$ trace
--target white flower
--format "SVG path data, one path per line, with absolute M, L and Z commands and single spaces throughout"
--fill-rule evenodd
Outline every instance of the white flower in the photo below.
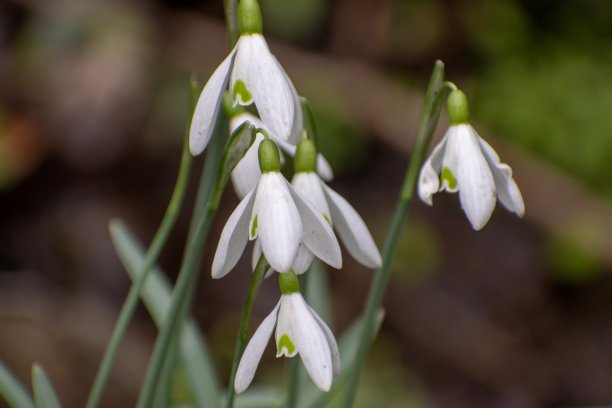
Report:
M 312 206 L 335 228 L 350 254 L 359 262 L 368 268 L 379 268 L 382 264 L 381 256 L 375 243 L 365 223 L 354 208 L 339 194 L 325 184 L 315 172 L 299 172 L 294 175 L 292 182 L 294 189 L 307 199 Z
M 237 194 L 240 199 L 244 198 L 255 186 L 261 175 L 258 159 L 258 152 L 259 144 L 265 137 L 258 132 L 255 141 L 251 146 L 240 161 L 235 167 L 231 175 L 232 183 Z M 263 129 L 278 145 L 282 151 L 293 157 L 296 151 L 296 146 L 282 140 L 273 132 L 257 117 L 247 112 L 243 112 L 233 117 L 230 121 L 230 132 L 234 131 L 245 122 L 250 122 L 257 128 Z M 321 154 L 317 154 L 317 171 L 325 181 L 330 181 L 333 177 L 333 173 L 331 167 L 325 158 Z
M 479 231 L 487 223 L 494 209 L 497 197 L 504 207 L 522 217 L 525 209 L 521 193 L 512 177 L 512 170 L 507 164 L 501 163 L 499 157 L 490 145 L 483 140 L 467 122 L 450 126 L 442 141 L 435 147 L 431 155 L 424 164 L 420 173 L 418 188 L 419 197 L 426 203 L 432 206 L 432 195 L 439 191 L 458 192 L 461 204 L 474 229 Z
M 213 263 L 212 270 L 212 278 L 219 278 L 225 275 L 235 266 L 249 240 L 260 239 L 263 253 L 271 267 L 280 272 L 285 272 L 290 269 L 297 255 L 301 243 L 320 259 L 336 268 L 340 268 L 342 263 L 340 247 L 330 225 L 318 211 L 314 210 L 311 206 L 301 195 L 295 191 L 280 172 L 280 161 L 277 147 L 268 139 L 260 144 L 260 161 L 263 172 L 255 188 L 246 195 L 231 215 L 222 232 Z M 264 160 L 273 165 L 263 163 L 261 150 L 273 151 L 275 156 L 272 161 Z
M 212 134 L 224 91 L 229 83 L 230 93 L 235 105 L 247 106 L 254 103 L 262 120 L 277 138 L 284 141 L 297 140 L 302 129 L 302 113 L 299 98 L 291 81 L 276 59 L 271 53 L 263 36 L 259 33 L 251 33 L 241 35 L 235 47 L 214 72 L 205 86 L 196 105 L 190 129 L 190 150 L 193 155 L 198 155 L 204 150 Z
M 276 325 L 275 339 L 277 351 L 277 357 L 285 356 L 292 357 L 299 354 L 307 372 L 318 388 L 324 391 L 329 391 L 331 387 L 333 378 L 340 372 L 340 361 L 337 343 L 330 329 L 318 315 L 305 301 L 299 291 L 282 295 L 280 301 L 260 325 L 249 342 L 239 363 L 234 384 L 235 391 L 240 394 L 247 389 L 253 378 L 264 351 Z
M 379 268 L 382 264 L 381 256 L 375 243 L 365 223 L 353 207 L 341 196 L 322 181 L 315 172 L 299 172 L 294 175 L 292 182 L 293 189 L 307 200 L 311 207 L 321 214 L 326 221 L 335 228 L 350 254 L 359 262 L 368 268 Z M 300 274 L 306 272 L 314 259 L 313 253 L 304 245 L 300 245 L 298 253 L 293 262 L 291 269 Z M 252 267 L 254 268 L 261 254 L 261 245 L 256 241 L 252 256 Z

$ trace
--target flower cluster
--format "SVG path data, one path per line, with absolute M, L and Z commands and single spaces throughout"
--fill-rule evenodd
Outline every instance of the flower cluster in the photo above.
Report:
M 281 299 L 268 317 L 264 319 L 247 346 L 239 364 L 234 385 L 237 393 L 244 391 L 252 380 L 266 345 L 275 326 L 277 356 L 292 357 L 299 354 L 310 377 L 321 390 L 329 391 L 334 376 L 339 372 L 340 364 L 337 344 L 329 327 L 305 301 L 299 291 L 297 275 L 306 272 L 316 257 L 334 268 L 342 268 L 342 258 L 340 246 L 334 232 L 335 228 L 350 254 L 363 265 L 373 268 L 381 267 L 381 255 L 363 220 L 347 201 L 324 183 L 334 178 L 331 168 L 304 130 L 302 107 L 298 94 L 285 72 L 269 50 L 261 33 L 261 17 L 256 0 L 240 0 L 238 14 L 241 35 L 235 47 L 212 75 L 202 92 L 195 109 L 190 132 L 190 150 L 195 156 L 204 150 L 211 136 L 224 94 L 229 82 L 229 94 L 234 108 L 240 106 L 246 109 L 232 109 L 230 124 L 231 132 L 247 121 L 257 129 L 255 140 L 233 170 L 231 177 L 235 190 L 241 201 L 228 219 L 222 231 L 212 265 L 212 278 L 221 278 L 231 271 L 239 261 L 249 241 L 254 241 L 253 258 L 256 262 L 263 256 L 270 267 L 268 275 L 278 271 Z M 295 174 L 290 184 L 281 172 L 283 161 L 279 147 L 286 153 L 294 157 Z

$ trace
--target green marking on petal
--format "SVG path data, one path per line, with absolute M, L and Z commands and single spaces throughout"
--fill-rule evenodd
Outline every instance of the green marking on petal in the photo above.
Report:
M 238 101 L 238 95 L 240 98 L 240 104 L 250 104 L 252 100 L 252 95 L 248 90 L 245 83 L 240 79 L 239 79 L 234 83 L 233 96 L 234 101 Z
M 455 190 L 457 186 L 457 181 L 452 172 L 448 167 L 444 167 L 441 174 L 441 179 L 446 182 L 448 186 L 451 190 Z
M 286 351 L 286 356 L 291 356 L 295 354 L 295 346 L 288 334 L 287 335 L 286 333 L 282 335 L 277 344 L 277 347 L 278 355 L 282 355 L 282 352 L 284 348 Z
M 326 221 L 327 221 L 330 226 L 332 226 L 332 223 L 330 218 L 329 215 L 328 215 L 324 213 L 323 212 L 323 216 Z
M 250 233 L 250 238 L 253 239 L 256 235 L 257 230 L 258 226 L 258 215 L 255 215 L 255 216 L 251 224 Z

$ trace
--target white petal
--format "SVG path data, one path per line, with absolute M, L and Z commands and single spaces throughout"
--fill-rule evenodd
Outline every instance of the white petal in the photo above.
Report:
M 205 148 L 213 132 L 224 90 L 226 89 L 230 70 L 235 57 L 235 48 L 218 67 L 214 72 L 206 84 L 199 98 L 195 108 L 190 128 L 189 143 L 191 154 L 196 155 L 200 154 Z
M 303 226 L 303 234 L 302 241 L 311 252 L 323 261 L 333 267 L 339 269 L 342 265 L 341 251 L 337 240 L 330 224 L 323 216 L 320 212 L 311 207 L 299 192 L 294 191 L 294 189 L 290 187 L 291 194 L 299 211 Z
M 324 181 L 329 181 L 333 180 L 334 174 L 333 176 L 333 171 L 329 163 L 321 153 L 317 154 L 317 159 L 316 166 L 317 172 L 321 177 Z
M 419 177 L 418 188 L 418 194 L 422 201 L 429 205 L 432 205 L 432 195 L 438 192 L 440 187 L 439 179 L 439 175 L 442 169 L 443 160 L 446 146 L 447 137 L 446 134 L 441 141 L 434 149 L 429 157 L 422 166 Z
M 291 320 L 291 325 L 292 337 L 308 374 L 318 388 L 324 391 L 328 391 L 331 387 L 334 370 L 330 345 L 323 330 L 317 322 L 300 293 L 295 293 L 290 295 L 285 295 L 288 299 L 283 303 L 292 303 L 294 316 Z
M 280 272 L 285 272 L 289 270 L 297 253 L 302 236 L 302 224 L 298 210 L 291 195 L 288 183 L 280 173 L 264 173 L 259 180 L 253 213 L 253 219 L 257 218 L 257 235 L 261 241 L 263 252 L 272 268 Z
M 524 214 L 525 208 L 523 199 L 521 193 L 512 177 L 512 170 L 507 164 L 501 163 L 499 157 L 492 147 L 485 141 L 479 137 L 479 141 L 485 157 L 491 169 L 494 178 L 499 201 L 510 211 L 515 213 L 521 218 Z
M 474 229 L 479 230 L 488 222 L 495 206 L 496 196 L 494 178 L 481 150 L 477 135 L 469 125 L 457 125 L 450 128 L 448 133 L 447 147 L 443 165 L 451 171 L 456 180 L 460 201 L 465 212 Z
M 330 348 L 332 358 L 333 374 L 336 377 L 339 373 L 341 368 L 340 355 L 337 343 L 335 338 L 331 330 L 323 320 L 317 313 L 313 308 L 308 305 L 309 309 L 320 327 L 322 329 Z
M 312 172 L 301 172 L 295 174 L 292 180 L 292 185 L 295 191 L 299 192 L 313 208 L 320 212 L 329 222 L 331 222 L 330 211 L 323 191 L 322 184 L 318 175 Z
M 300 245 L 298 252 L 292 266 L 293 271 L 297 274 L 302 274 L 306 272 L 310 267 L 314 259 L 314 255 L 305 245 L 301 244 Z
M 226 223 L 221 234 L 213 262 L 212 267 L 212 277 L 216 279 L 225 276 L 237 263 L 248 241 L 248 230 L 254 201 L 252 191 L 242 200 L 233 212 Z
M 237 55 L 230 81 L 232 95 L 235 95 L 234 89 L 238 81 L 242 80 L 251 95 L 260 116 L 264 123 L 279 137 L 284 140 L 288 139 L 291 133 L 294 119 L 295 108 L 290 86 L 281 70 L 270 52 L 263 36 L 258 34 L 241 35 L 237 47 Z M 237 100 L 238 104 L 246 102 Z
M 260 325 L 249 342 L 241 358 L 236 374 L 234 385 L 236 393 L 241 393 L 247 389 L 251 382 L 273 330 L 276 322 L 280 301 L 268 316 L 264 320 Z
M 298 350 L 295 344 L 294 334 L 292 330 L 292 321 L 297 317 L 295 313 L 295 305 L 292 301 L 294 294 L 289 295 L 282 295 L 281 298 L 275 335 L 277 351 L 276 357 L 282 357 L 280 356 L 291 357 L 297 355 Z
M 370 268 L 379 268 L 382 264 L 381 256 L 375 243 L 365 223 L 356 211 L 343 197 L 327 186 L 324 186 L 331 212 L 332 219 L 337 230 L 349 253 L 358 261 L 362 264 Z
M 259 166 L 258 153 L 259 145 L 264 138 L 262 134 L 257 132 L 255 141 L 249 148 L 243 157 L 234 168 L 231 174 L 231 178 L 234 189 L 239 198 L 245 197 L 257 184 L 261 175 L 260 167 Z
M 302 131 L 304 127 L 303 121 L 303 117 L 302 106 L 299 95 L 293 84 L 291 80 L 282 66 L 274 56 L 273 58 L 281 72 L 282 72 L 288 85 L 289 85 L 294 106 L 294 118 L 292 126 L 291 133 L 287 141 L 293 145 L 297 145 L 300 141 L 302 137 Z

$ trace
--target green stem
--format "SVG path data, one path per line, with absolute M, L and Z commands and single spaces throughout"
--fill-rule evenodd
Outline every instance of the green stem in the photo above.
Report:
M 363 367 L 376 329 L 375 324 L 376 313 L 380 306 L 390 278 L 391 268 L 396 251 L 400 233 L 407 215 L 408 208 L 413 198 L 418 177 L 425 154 L 438 121 L 445 88 L 443 81 L 444 75 L 444 64 L 437 60 L 425 96 L 424 107 L 420 117 L 415 144 L 408 167 L 401 193 L 385 243 L 383 250 L 383 267 L 376 272 L 371 285 L 366 306 L 363 329 L 360 334 L 356 356 L 341 407 L 349 408 L 353 406 L 361 371 Z
M 257 293 L 265 275 L 268 264 L 263 254 L 259 260 L 253 273 L 250 283 L 245 304 L 243 309 L 238 333 L 235 347 L 234 358 L 232 366 L 228 388 L 228 394 L 226 408 L 233 408 L 235 396 L 234 383 L 239 363 L 245 348 L 246 341 L 248 337 L 248 325 L 253 303 Z
M 190 120 L 189 118 L 183 143 L 183 147 L 179 171 L 172 196 L 163 219 L 144 259 L 142 270 L 136 282 L 132 285 L 121 310 L 89 395 L 86 407 L 91 408 L 98 407 L 104 390 L 106 386 L 120 345 L 138 304 L 141 292 L 149 272 L 155 264 L 164 246 L 180 212 L 188 183 L 192 162 L 192 157 L 189 151 L 189 134 Z M 190 117 L 192 116 L 199 87 L 192 82 L 190 102 Z
M 166 356 L 174 343 L 174 334 L 181 328 L 189 309 L 193 292 L 197 283 L 198 267 L 202 250 L 218 208 L 221 196 L 225 186 L 226 178 L 219 178 L 219 166 L 213 169 L 215 174 L 207 179 L 216 183 L 215 188 L 207 203 L 206 208 L 192 228 L 193 234 L 189 237 L 181 266 L 173 293 L 168 313 L 156 341 L 137 406 L 143 408 L 151 407 L 164 367 Z M 218 138 L 223 136 L 223 132 L 217 131 L 213 137 Z M 202 188 L 208 188 L 204 184 Z
M 233 48 L 237 41 L 240 35 L 238 27 L 237 18 L 238 0 L 224 0 L 225 16 L 228 29 L 228 34 L 230 41 L 230 46 Z

